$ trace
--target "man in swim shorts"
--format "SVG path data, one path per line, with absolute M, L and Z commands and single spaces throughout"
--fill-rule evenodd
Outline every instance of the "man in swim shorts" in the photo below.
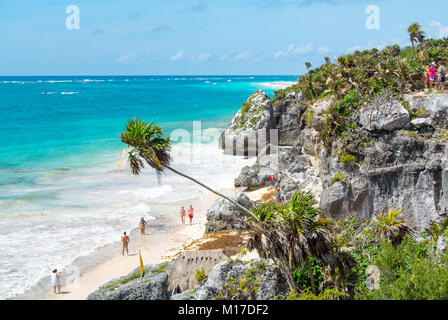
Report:
M 122 244 L 123 245 L 122 248 L 122 254 L 124 257 L 124 252 L 126 248 L 127 255 L 129 256 L 128 248 L 128 244 L 130 241 L 129 237 L 125 234 L 127 233 L 125 231 L 124 234 L 121 238 Z

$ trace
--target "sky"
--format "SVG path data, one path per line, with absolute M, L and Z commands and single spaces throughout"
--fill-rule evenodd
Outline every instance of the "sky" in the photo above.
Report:
M 358 50 L 397 44 L 403 47 L 409 45 L 407 27 L 414 22 L 419 22 L 430 38 L 448 37 L 448 0 L 215 0 L 16 0 L 12 1 L 0 0 L 0 76 L 49 75 L 231 75 L 299 75 L 307 72 L 304 63 L 308 61 L 317 66 L 323 63 L 326 56 L 332 58 Z M 66 11 L 75 5 L 80 15 L 74 16 L 74 11 Z

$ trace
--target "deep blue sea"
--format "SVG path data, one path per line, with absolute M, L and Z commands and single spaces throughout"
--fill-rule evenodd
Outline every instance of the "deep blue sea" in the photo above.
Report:
M 125 147 L 119 140 L 129 118 L 138 117 L 147 121 L 155 121 L 163 127 L 167 135 L 187 137 L 173 148 L 174 165 L 215 188 L 231 188 L 240 168 L 251 160 L 224 155 L 216 146 L 217 132 L 225 128 L 243 103 L 254 90 L 261 89 L 272 97 L 275 90 L 285 87 L 298 76 L 68 76 L 64 77 L 0 77 L 0 249 L 2 256 L 0 263 L 0 299 L 20 294 L 57 266 L 61 268 L 70 264 L 77 257 L 90 254 L 98 247 L 116 240 L 117 234 L 134 226 L 141 216 L 151 219 L 157 219 L 156 204 L 197 197 L 206 191 L 178 177 L 166 174 L 160 187 L 153 172 L 147 170 L 138 178 L 132 176 L 126 168 Z M 196 144 L 192 141 L 193 121 L 202 134 Z

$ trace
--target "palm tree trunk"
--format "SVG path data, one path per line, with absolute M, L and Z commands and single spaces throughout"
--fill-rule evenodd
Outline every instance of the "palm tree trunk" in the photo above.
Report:
M 309 261 L 309 259 L 307 256 L 306 263 L 310 276 L 311 282 L 313 294 L 316 294 L 316 288 L 315 281 L 312 268 L 311 269 L 311 265 Z
M 413 51 L 413 56 L 415 61 L 415 54 L 414 41 L 411 40 L 412 47 Z
M 257 220 L 259 219 L 249 210 L 233 200 L 226 196 L 216 191 L 202 183 L 191 177 L 178 171 L 170 166 L 166 166 L 164 167 L 168 169 L 175 173 L 196 183 L 215 194 L 225 199 L 233 204 L 239 208 L 243 211 L 251 216 Z
M 289 287 L 290 291 L 297 291 L 297 284 L 292 275 L 292 271 L 291 270 L 286 264 L 281 261 L 277 261 L 277 264 L 280 268 L 284 276 Z

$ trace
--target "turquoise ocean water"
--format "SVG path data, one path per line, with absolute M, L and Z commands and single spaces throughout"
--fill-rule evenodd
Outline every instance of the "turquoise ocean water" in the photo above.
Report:
M 89 254 L 102 245 L 112 242 L 123 229 L 133 227 L 141 216 L 154 220 L 156 213 L 151 210 L 158 203 L 200 196 L 204 190 L 170 174 L 163 178 L 163 185 L 159 187 L 154 173 L 147 169 L 140 178 L 133 177 L 125 168 L 125 160 L 119 157 L 125 147 L 118 137 L 125 127 L 127 120 L 136 116 L 142 119 L 159 123 L 168 134 L 192 132 L 193 121 L 199 121 L 202 133 L 208 133 L 225 128 L 241 105 L 254 90 L 262 89 L 272 97 L 274 91 L 296 80 L 297 76 L 99 76 L 68 77 L 0 77 L 0 248 L 3 257 L 0 261 L 0 298 L 7 298 L 23 292 L 56 266 L 62 268 L 70 264 L 77 257 Z M 173 148 L 174 163 L 177 167 L 216 188 L 230 188 L 238 172 L 249 160 L 225 155 L 217 149 L 216 140 L 209 141 L 210 134 L 203 134 L 202 144 L 195 144 L 185 140 Z

